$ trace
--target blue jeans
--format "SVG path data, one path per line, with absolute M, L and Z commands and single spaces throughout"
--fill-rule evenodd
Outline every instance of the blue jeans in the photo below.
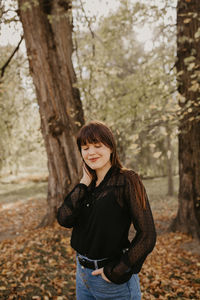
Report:
M 129 281 L 125 283 L 121 284 L 109 283 L 102 278 L 100 274 L 95 276 L 91 274 L 93 271 L 92 269 L 86 268 L 80 265 L 80 264 L 77 258 L 76 281 L 76 299 L 79 300 L 109 300 L 107 299 L 114 300 L 141 300 L 141 294 L 140 287 L 139 278 L 137 274 L 133 274 Z

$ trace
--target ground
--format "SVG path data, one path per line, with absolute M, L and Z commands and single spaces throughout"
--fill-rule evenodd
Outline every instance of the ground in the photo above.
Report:
M 75 299 L 75 254 L 70 245 L 71 230 L 60 227 L 57 223 L 49 227 L 36 229 L 46 211 L 46 202 L 45 197 L 47 182 L 30 178 L 9 183 L 0 183 L 0 218 L 1 222 L 0 235 L 0 299 L 45 299 L 70 300 Z M 149 196 L 158 235 L 156 246 L 151 254 L 147 258 L 139 275 L 141 284 L 143 300 L 164 299 L 200 299 L 200 244 L 189 236 L 179 233 L 169 233 L 167 229 L 172 219 L 176 215 L 177 205 L 177 196 L 171 197 L 166 197 L 166 178 L 144 181 Z M 132 229 L 129 237 L 134 235 Z M 177 188 L 177 177 L 175 181 Z

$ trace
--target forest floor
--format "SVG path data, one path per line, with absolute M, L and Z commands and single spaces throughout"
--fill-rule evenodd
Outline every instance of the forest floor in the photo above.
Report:
M 11 183 L 0 181 L 0 218 L 1 222 L 0 235 L 0 299 L 14 299 L 18 300 L 39 299 L 75 300 L 75 254 L 70 245 L 70 238 L 71 230 L 60 227 L 57 223 L 45 228 L 36 229 L 46 212 L 46 204 L 45 195 L 48 183 L 40 179 L 24 178 Z M 142 296 L 143 300 L 164 299 L 200 299 L 200 244 L 187 235 L 179 233 L 171 233 L 167 230 L 169 225 L 176 214 L 177 208 L 177 196 L 171 197 L 165 196 L 167 184 L 166 177 L 144 181 L 149 196 L 158 234 L 156 246 L 153 251 L 147 258 L 139 275 L 141 284 Z M 177 195 L 178 178 L 174 178 L 176 190 Z M 130 236 L 134 234 L 132 230 Z

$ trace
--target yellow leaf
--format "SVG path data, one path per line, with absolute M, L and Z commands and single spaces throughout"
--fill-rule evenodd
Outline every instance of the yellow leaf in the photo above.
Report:
M 186 24 L 190 22 L 192 20 L 190 18 L 184 19 L 183 23 L 184 22 Z
M 159 158 L 161 156 L 162 152 L 155 152 L 153 155 L 154 158 Z
M 72 255 L 73 253 L 73 251 L 71 247 L 67 247 L 67 249 L 66 250 L 69 255 Z

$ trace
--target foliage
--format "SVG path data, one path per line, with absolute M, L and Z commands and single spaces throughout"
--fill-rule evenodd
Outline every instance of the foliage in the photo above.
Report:
M 76 57 L 76 71 L 78 75 L 83 104 L 85 109 L 86 120 L 97 119 L 103 120 L 111 126 L 116 136 L 122 160 L 126 165 L 140 169 L 145 175 L 166 174 L 166 154 L 169 150 L 165 139 L 170 130 L 173 147 L 173 151 L 176 152 L 177 143 L 176 136 L 176 119 L 177 101 L 175 95 L 176 90 L 175 75 L 173 71 L 175 60 L 175 28 L 169 26 L 172 30 L 168 30 L 163 18 L 164 11 L 155 6 L 150 11 L 150 7 L 138 2 L 134 4 L 130 1 L 121 1 L 121 5 L 117 11 L 100 20 L 98 28 L 92 29 L 92 20 L 87 19 L 90 32 L 75 31 Z M 136 29 L 140 24 L 152 24 L 154 22 L 154 33 L 155 41 L 151 51 L 145 50 L 143 44 L 137 40 Z
M 141 2 L 122 1 L 118 10 L 112 13 L 107 17 L 102 17 L 97 25 L 95 17 L 88 17 L 85 13 L 82 1 L 76 1 L 74 8 L 76 12 L 74 23 L 74 43 L 76 50 L 73 57 L 79 82 L 77 86 L 81 89 L 82 101 L 87 121 L 93 119 L 101 119 L 111 126 L 115 134 L 122 161 L 127 166 L 140 171 L 144 176 L 167 175 L 168 158 L 174 156 L 176 162 L 177 139 L 176 120 L 177 107 L 175 75 L 173 70 L 175 55 L 175 32 L 169 12 L 170 1 L 166 2 L 166 6 L 157 7 L 152 0 L 148 5 Z M 137 39 L 137 29 L 148 24 L 154 32 L 154 41 L 151 49 L 144 49 L 144 44 Z M 8 160 L 15 161 L 16 155 L 11 152 L 4 152 L 4 160 L 9 153 Z M 29 128 L 29 137 L 36 135 L 33 128 L 40 127 L 33 122 L 33 126 Z M 167 140 L 170 139 L 172 146 L 169 150 Z M 177 164 L 174 163 L 174 172 L 177 172 Z M 30 144 L 35 145 L 33 150 L 37 148 L 34 141 Z M 37 106 L 33 118 L 37 115 Z M 87 31 L 83 30 L 83 26 L 87 27 Z M 33 114 L 29 114 L 30 122 Z M 13 10 L 14 15 L 15 4 L 13 4 Z M 30 80 L 27 72 L 25 76 Z M 4 14 L 3 23 L 6 19 Z
M 4 26 L 5 24 L 9 26 L 12 23 L 14 25 L 18 23 L 19 22 L 19 18 L 17 12 L 17 1 L 15 0 L 1 0 L 0 3 L 0 30 L 3 24 Z
M 180 123 L 180 127 L 184 126 L 188 123 L 191 127 L 195 122 L 199 122 L 200 118 L 199 114 L 200 102 L 199 91 L 200 93 L 200 58 L 199 54 L 200 28 L 200 23 L 199 2 L 194 0 L 194 3 L 188 4 L 185 7 L 184 4 L 180 2 L 178 15 L 177 36 L 178 53 L 177 56 L 177 67 L 178 71 L 177 75 L 178 89 L 180 93 L 179 98 L 179 103 L 180 109 L 179 113 L 181 121 Z
M 0 131 L 1 135 L 0 144 L 1 151 L 0 160 L 0 169 L 4 168 L 4 171 L 18 172 L 20 165 L 24 165 L 27 156 L 30 155 L 28 164 L 32 164 L 30 152 L 37 151 L 45 158 L 43 142 L 40 131 L 39 132 L 40 123 L 38 111 L 38 107 L 34 98 L 32 82 L 28 74 L 27 60 L 19 51 L 15 57 L 6 69 L 6 71 L 1 83 L 0 100 L 0 111 L 1 115 L 0 124 Z M 0 63 L 3 64 L 7 56 L 12 50 L 11 45 L 6 47 L 1 47 L 1 52 L 5 55 L 3 55 Z

